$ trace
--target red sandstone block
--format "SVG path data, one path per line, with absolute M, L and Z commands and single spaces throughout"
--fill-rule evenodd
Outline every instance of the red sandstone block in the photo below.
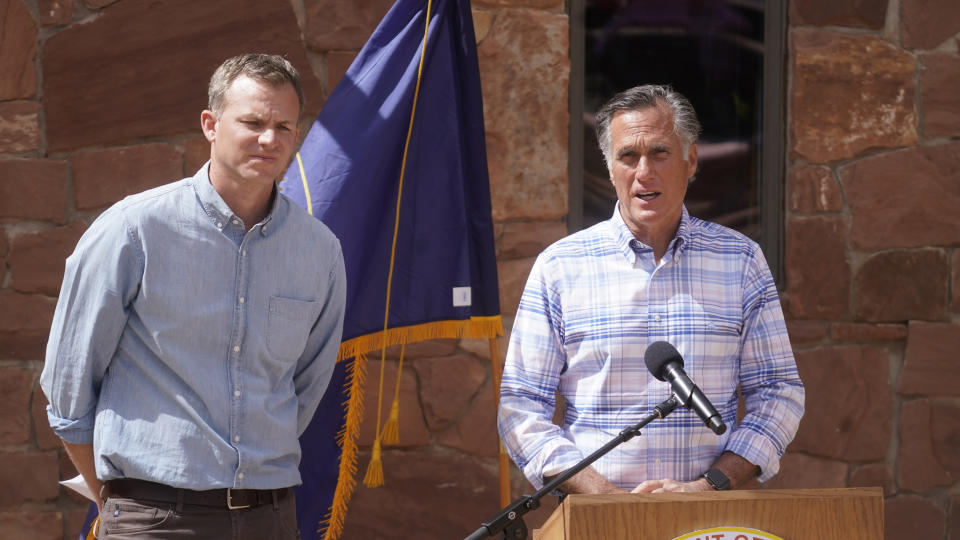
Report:
M 850 461 L 878 461 L 886 457 L 892 431 L 893 399 L 889 381 L 889 361 L 887 349 L 875 346 L 837 346 L 796 351 L 797 366 L 808 396 L 817 396 L 807 400 L 805 413 L 796 436 L 790 447 L 791 451 L 804 452 L 828 458 Z
M 93 151 L 80 154 L 73 159 L 74 187 L 75 202 L 78 209 L 92 209 L 105 207 L 118 201 L 124 197 L 154 187 L 182 179 L 183 163 L 181 154 L 172 146 L 159 143 L 152 143 L 138 146 L 124 147 Z
M 824 166 L 810 165 L 801 165 L 792 168 L 787 180 L 787 187 L 789 206 L 790 210 L 801 213 L 834 212 L 840 212 L 843 208 L 843 201 L 838 182 L 829 168 Z
M 835 341 L 843 341 L 860 343 L 874 341 L 892 341 L 906 339 L 907 335 L 907 326 L 903 324 L 877 324 L 855 323 L 836 322 L 831 324 L 830 331 L 831 339 Z
M 789 295 L 789 312 L 792 317 L 806 319 L 819 319 L 840 318 L 849 313 L 849 301 L 851 268 L 846 248 L 846 224 L 843 218 L 822 216 L 791 219 L 787 224 L 786 250 L 787 287 Z
M 851 473 L 850 480 L 850 487 L 883 487 L 885 497 L 893 494 L 895 489 L 893 479 L 893 474 L 890 467 L 883 463 L 877 463 L 873 464 L 869 464 L 858 467 Z
M 937 47 L 949 38 L 955 35 L 960 27 L 960 10 L 956 9 L 957 5 L 955 0 L 901 0 L 900 8 L 901 37 L 903 46 L 912 49 L 932 49 Z
M 940 249 L 926 249 L 886 251 L 869 256 L 858 270 L 853 283 L 854 311 L 858 319 L 873 322 L 895 322 L 911 320 L 941 320 L 946 318 L 949 281 L 950 277 L 947 257 Z
M 791 345 L 795 347 L 820 343 L 826 338 L 828 326 L 826 322 L 822 321 L 794 320 L 792 319 L 786 322 Z
M 0 103 L 0 154 L 8 153 L 15 154 L 37 151 L 40 147 L 40 130 L 39 123 L 40 103 L 32 101 L 13 101 Z
M 960 364 L 957 360 L 957 352 L 960 348 L 960 324 L 948 323 L 928 323 L 916 321 L 910 323 L 904 364 L 899 383 L 898 392 L 902 394 L 916 394 L 932 396 L 960 396 Z
M 9 261 L 12 278 L 11 287 L 16 290 L 29 293 L 39 293 L 56 296 L 62 282 L 66 258 L 71 254 L 86 228 L 82 221 L 74 221 L 70 225 L 39 232 L 19 235 L 13 239 L 9 257 Z
M 29 407 L 31 391 L 33 387 L 35 374 L 33 370 L 17 368 L 0 368 L 0 445 L 19 445 L 28 443 L 30 439 L 30 412 Z
M 956 91 L 955 82 L 960 79 L 960 59 L 954 54 L 933 54 L 924 56 L 920 81 L 921 87 L 921 101 L 923 113 L 923 134 L 927 137 L 948 137 L 960 135 L 960 96 Z
M 49 327 L 44 329 L 8 331 L 0 330 L 0 359 L 11 360 L 26 360 L 38 362 L 42 362 L 44 358 L 45 348 L 49 333 Z
M 0 226 L 0 273 L 4 273 L 6 266 L 6 261 L 8 254 L 8 248 L 9 242 L 8 242 L 6 230 Z
M 38 28 L 25 2 L 19 0 L 5 1 L 0 4 L 0 13 L 4 13 L 0 20 L 0 33 L 2 44 L 0 50 L 0 101 L 31 98 L 36 95 L 36 71 L 35 66 L 38 41 Z
M 5 489 L 0 489 L 0 507 L 8 507 L 18 505 L 30 501 L 40 502 L 55 499 L 59 496 L 57 452 L 46 452 L 0 453 L 0 486 L 5 486 Z M 15 489 L 8 488 L 16 485 Z
M 953 254 L 951 266 L 952 268 L 952 296 L 951 311 L 955 313 L 960 313 L 960 250 L 955 250 Z
M 23 540 L 63 540 L 63 517 L 61 513 L 27 509 L 14 512 L 0 512 L 0 538 Z
M 184 144 L 184 158 L 183 177 L 193 176 L 210 158 L 210 143 L 202 136 L 187 140 Z
M 46 159 L 9 159 L 0 161 L 0 219 L 6 218 L 51 221 L 55 223 L 64 223 L 66 218 L 67 194 L 66 196 L 67 166 L 66 161 Z
M 791 23 L 795 25 L 814 26 L 843 26 L 867 28 L 878 30 L 882 28 L 885 20 L 887 5 L 886 0 L 795 0 L 790 2 Z
M 61 26 L 70 23 L 73 18 L 74 4 L 73 0 L 37 0 L 38 16 L 41 23 L 48 26 Z
M 930 402 L 925 399 L 905 401 L 901 407 L 900 430 L 900 445 L 898 459 L 898 481 L 901 488 L 908 490 L 921 492 L 940 486 L 946 486 L 954 483 L 948 473 L 941 465 L 934 454 L 931 433 Z
M 31 405 L 31 414 L 36 435 L 36 443 L 39 449 L 44 450 L 55 450 L 61 448 L 61 440 L 54 433 L 49 424 L 46 408 L 48 402 L 38 382 L 34 387 Z
M 0 305 L 5 308 L 0 310 L 0 332 L 12 332 L 42 330 L 48 332 L 51 324 L 56 301 L 51 298 L 33 294 L 26 294 L 6 289 L 0 289 Z
M 932 499 L 916 496 L 900 496 L 886 499 L 884 505 L 884 520 L 885 538 L 893 540 L 908 539 L 925 539 L 935 540 L 944 538 L 946 526 L 946 517 L 938 502 Z

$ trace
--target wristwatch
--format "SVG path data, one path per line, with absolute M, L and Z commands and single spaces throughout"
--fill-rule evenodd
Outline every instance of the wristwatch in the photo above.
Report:
M 730 481 L 726 475 L 718 469 L 713 468 L 702 475 L 715 490 L 730 490 Z

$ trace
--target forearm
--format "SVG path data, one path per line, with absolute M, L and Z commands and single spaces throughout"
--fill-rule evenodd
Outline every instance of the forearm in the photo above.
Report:
M 739 455 L 732 452 L 726 451 L 721 454 L 711 467 L 719 470 L 726 475 L 730 482 L 730 489 L 752 489 L 758 487 L 759 483 L 757 479 L 761 468 Z M 703 482 L 706 484 L 706 479 L 700 478 L 697 482 Z
M 64 442 L 63 443 L 69 457 L 72 462 L 85 481 L 87 485 L 96 498 L 98 508 L 102 506 L 103 501 L 100 498 L 100 494 L 102 483 L 97 477 L 96 473 L 93 448 L 93 444 L 75 444 Z
M 587 467 L 565 482 L 560 485 L 558 489 L 568 494 L 604 494 L 627 493 L 618 488 L 601 475 L 592 467 Z M 545 483 L 548 483 L 559 475 L 544 477 Z

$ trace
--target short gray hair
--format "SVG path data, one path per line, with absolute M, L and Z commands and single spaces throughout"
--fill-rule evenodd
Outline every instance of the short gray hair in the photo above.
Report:
M 609 129 L 614 116 L 619 112 L 634 111 L 655 107 L 661 103 L 665 104 L 671 109 L 674 130 L 683 144 L 683 158 L 687 161 L 690 146 L 696 144 L 701 130 L 701 126 L 694 109 L 688 99 L 668 85 L 652 85 L 634 87 L 616 94 L 596 113 L 596 129 L 598 142 L 608 168 L 611 161 L 611 143 Z
M 224 108 L 225 94 L 233 82 L 241 75 L 245 75 L 257 81 L 266 83 L 274 87 L 279 87 L 288 83 L 292 85 L 297 95 L 299 106 L 298 114 L 303 110 L 304 99 L 300 74 L 289 61 L 278 55 L 256 54 L 245 54 L 229 58 L 219 66 L 210 79 L 208 91 L 208 107 L 218 119 Z

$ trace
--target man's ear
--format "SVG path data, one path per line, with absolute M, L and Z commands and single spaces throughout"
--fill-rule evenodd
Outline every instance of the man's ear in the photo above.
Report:
M 692 144 L 689 149 L 687 162 L 689 167 L 688 172 L 688 179 L 696 174 L 697 170 L 698 161 L 697 146 L 696 144 Z
M 218 120 L 212 111 L 208 110 L 204 110 L 201 114 L 201 128 L 207 140 L 212 143 L 215 140 L 216 130 Z

